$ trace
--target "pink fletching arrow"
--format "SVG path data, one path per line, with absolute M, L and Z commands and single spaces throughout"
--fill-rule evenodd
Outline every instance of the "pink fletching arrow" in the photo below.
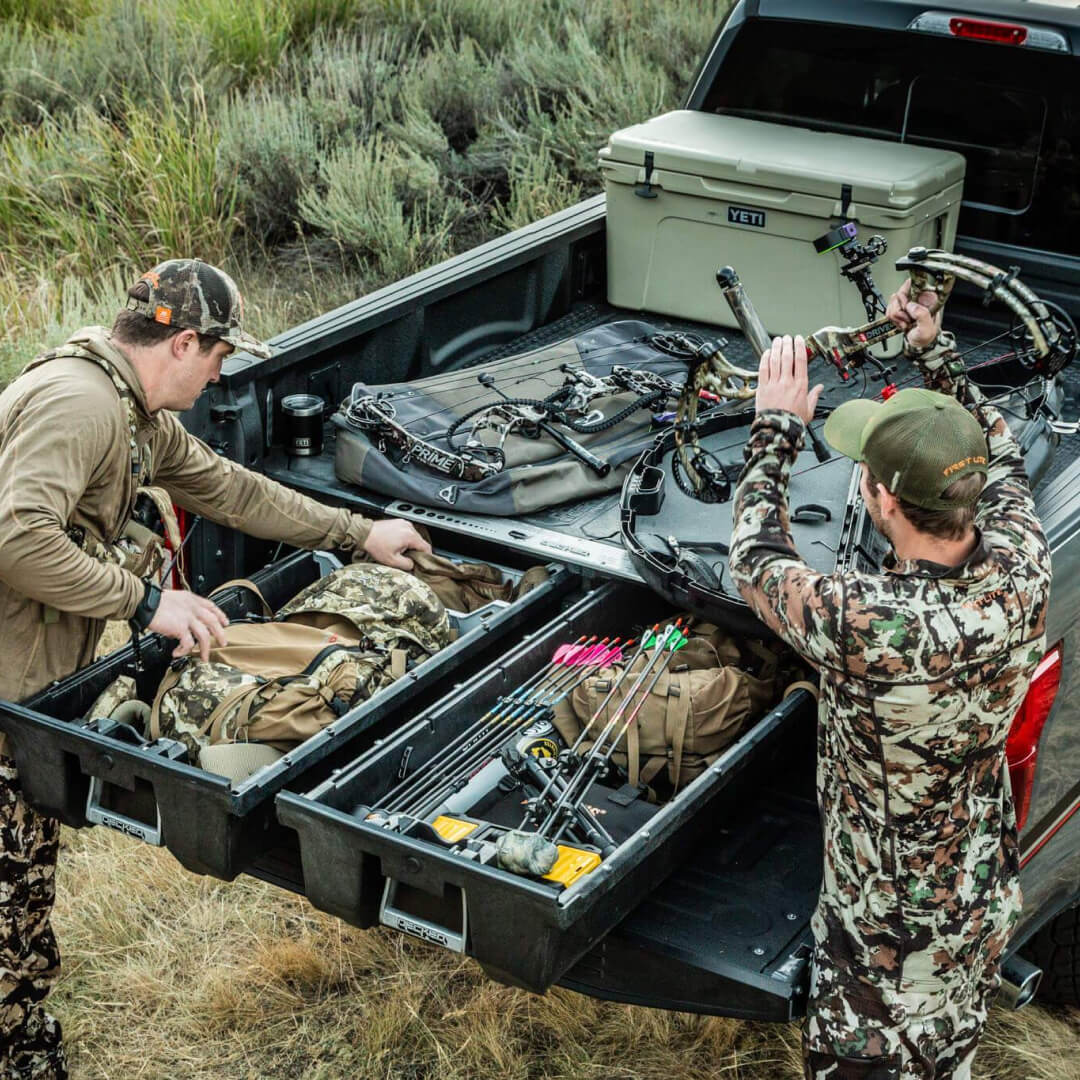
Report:
M 597 639 L 595 635 L 589 638 L 579 638 L 577 642 L 560 645 L 553 655 L 552 662 L 558 664 L 571 664 L 576 663 L 581 654 L 593 647 Z
M 609 639 L 605 638 L 600 642 L 584 651 L 569 662 L 575 666 L 588 666 L 595 662 L 593 658 L 601 654 L 607 650 Z

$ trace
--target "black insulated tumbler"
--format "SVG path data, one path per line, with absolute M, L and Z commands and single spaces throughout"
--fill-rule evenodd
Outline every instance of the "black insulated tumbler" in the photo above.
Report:
M 324 402 L 322 398 L 311 394 L 293 394 L 282 399 L 282 407 L 284 426 L 284 444 L 286 452 L 291 456 L 316 456 L 322 453 L 323 445 L 323 420 Z

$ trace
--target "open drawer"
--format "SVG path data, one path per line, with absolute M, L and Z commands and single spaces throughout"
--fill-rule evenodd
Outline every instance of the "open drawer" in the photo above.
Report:
M 539 992 L 545 991 L 692 853 L 701 836 L 748 786 L 758 784 L 771 755 L 757 752 L 812 715 L 815 706 L 809 693 L 799 689 L 751 726 L 700 775 L 663 806 L 636 801 L 632 816 L 615 812 L 619 802 L 596 785 L 588 791 L 590 802 L 604 805 L 606 823 L 621 822 L 618 842 L 590 870 L 562 883 L 506 871 L 474 849 L 472 855 L 421 827 L 394 829 L 373 819 L 382 798 L 409 776 L 422 776 L 426 764 L 445 748 L 458 745 L 478 720 L 547 663 L 560 646 L 586 635 L 611 636 L 667 616 L 671 609 L 662 599 L 636 586 L 610 583 L 591 591 L 540 631 L 517 639 L 503 658 L 305 795 L 284 791 L 277 799 L 279 821 L 298 832 L 307 896 L 317 906 L 362 927 L 382 923 L 475 957 L 492 977 Z
M 372 728 L 388 730 L 449 690 L 481 661 L 493 659 L 507 634 L 519 634 L 550 619 L 578 579 L 563 567 L 551 566 L 549 579 L 511 603 L 494 602 L 470 613 L 449 613 L 458 639 L 272 763 L 238 782 L 189 764 L 182 744 L 166 738 L 148 742 L 107 723 L 83 719 L 102 691 L 121 674 L 134 676 L 140 699 L 150 700 L 168 665 L 172 643 L 153 635 L 142 636 L 138 661 L 131 643 L 19 704 L 0 701 L 0 729 L 8 735 L 26 797 L 36 808 L 71 825 L 104 824 L 150 843 L 166 846 L 187 869 L 230 880 L 279 843 L 282 834 L 274 816 L 273 797 L 288 784 L 307 788 L 370 745 Z M 287 556 L 250 576 L 275 611 L 337 561 L 323 553 L 300 552 Z M 247 588 L 232 586 L 214 597 L 232 620 L 262 610 L 258 600 Z M 506 576 L 516 581 L 520 571 L 504 567 Z

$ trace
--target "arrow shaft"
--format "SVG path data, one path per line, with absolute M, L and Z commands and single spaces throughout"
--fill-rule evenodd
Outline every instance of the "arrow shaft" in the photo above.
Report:
M 501 710 L 508 707 L 507 702 L 529 692 L 548 678 L 562 671 L 565 661 L 551 661 L 493 707 L 483 716 L 439 751 L 425 766 L 425 770 L 419 770 L 386 793 L 382 800 L 388 808 L 411 796 L 412 789 L 424 779 L 427 768 L 433 765 L 437 767 L 440 763 L 456 754 L 465 744 L 485 727 L 490 727 L 498 720 Z M 571 647 L 577 655 L 592 642 L 596 642 L 596 635 L 589 639 L 583 635 Z
M 662 638 L 658 639 L 655 651 L 641 671 L 630 690 L 597 738 L 585 759 L 560 794 L 551 805 L 547 816 L 537 830 L 542 836 L 555 824 L 560 810 L 571 799 L 583 798 L 596 772 L 595 763 L 599 748 L 614 726 L 628 702 L 632 699 L 664 653 L 664 647 L 673 628 L 668 627 Z
M 676 650 L 672 649 L 666 656 L 645 691 L 636 707 L 628 716 L 617 736 L 611 740 L 603 756 L 593 768 L 594 774 L 599 774 L 610 760 L 619 743 L 627 734 L 631 725 L 636 719 L 652 691 L 669 667 Z M 556 844 L 565 832 L 572 819 L 567 817 L 551 839 Z M 575 810 L 580 809 L 587 792 L 587 784 L 575 798 L 572 804 Z

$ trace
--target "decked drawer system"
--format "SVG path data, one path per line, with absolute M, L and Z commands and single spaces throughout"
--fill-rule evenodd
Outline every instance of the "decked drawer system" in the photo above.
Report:
M 516 875 L 425 836 L 389 830 L 368 817 L 384 795 L 408 775 L 418 775 L 436 754 L 548 662 L 559 647 L 584 635 L 625 636 L 671 611 L 659 598 L 635 586 L 608 584 L 591 591 L 548 626 L 509 645 L 506 656 L 305 795 L 284 791 L 278 798 L 278 819 L 299 833 L 306 894 L 316 906 L 362 927 L 384 923 L 476 958 L 495 978 L 541 992 L 564 976 L 575 963 L 688 857 L 692 864 L 694 847 L 732 815 L 741 796 L 760 787 L 773 759 L 768 747 L 785 743 L 793 728 L 808 727 L 814 704 L 806 691 L 797 691 L 748 730 L 707 770 L 662 807 L 638 801 L 631 830 L 596 868 L 564 886 L 542 879 Z M 615 822 L 617 800 L 593 787 L 589 797 Z M 786 945 L 805 919 L 784 927 Z
M 125 731 L 82 719 L 105 687 L 121 674 L 134 675 L 141 699 L 150 700 L 169 662 L 168 645 L 154 634 L 142 637 L 140 665 L 130 644 L 51 687 L 21 705 L 0 701 L 0 727 L 10 738 L 24 793 L 35 807 L 75 827 L 98 822 L 169 849 L 187 869 L 229 880 L 280 844 L 283 835 L 274 815 L 274 795 L 291 784 L 306 787 L 353 757 L 372 740 L 371 730 L 407 721 L 415 711 L 446 693 L 465 671 L 496 656 L 507 636 L 520 634 L 550 618 L 578 580 L 564 568 L 552 566 L 550 579 L 510 604 L 495 602 L 469 614 L 450 613 L 459 638 L 275 762 L 237 783 L 187 763 L 181 747 L 170 739 L 148 743 Z M 271 607 L 276 610 L 320 574 L 320 555 L 304 552 L 286 557 L 251 576 Z M 245 588 L 231 587 L 216 598 L 231 619 L 262 611 L 257 599 Z

